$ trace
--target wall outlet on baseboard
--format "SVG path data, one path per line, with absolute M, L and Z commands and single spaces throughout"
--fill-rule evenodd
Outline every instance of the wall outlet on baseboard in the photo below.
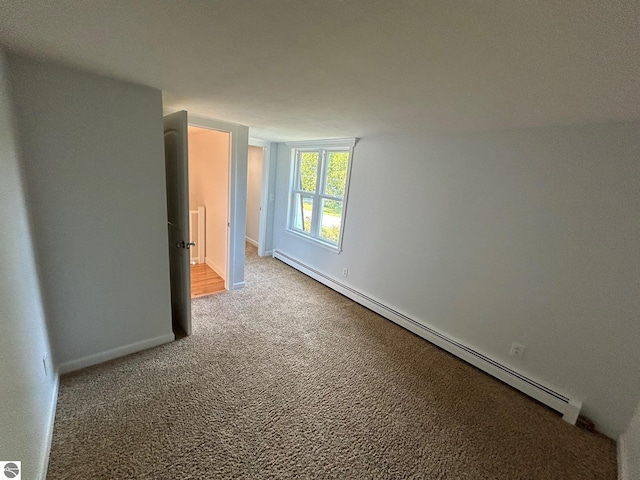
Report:
M 521 359 L 523 355 L 525 348 L 525 346 L 519 343 L 515 342 L 513 342 L 511 347 L 510 354 L 510 355 L 515 357 L 516 358 Z
M 44 352 L 42 362 L 43 360 L 43 365 L 45 376 L 48 376 L 47 359 L 47 353 L 45 353 Z
M 342 272 L 342 276 L 344 277 L 348 277 L 348 268 L 344 267 L 343 266 Z

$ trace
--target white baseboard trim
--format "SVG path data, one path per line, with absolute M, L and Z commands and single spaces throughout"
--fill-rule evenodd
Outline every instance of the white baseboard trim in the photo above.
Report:
M 262 256 L 264 257 L 273 256 L 273 252 L 275 251 L 271 250 L 268 250 L 270 251 L 265 251 L 263 255 Z
M 70 361 L 64 362 L 58 365 L 58 371 L 60 375 L 101 363 L 154 347 L 174 341 L 176 336 L 172 333 L 167 334 L 133 343 L 102 352 Z
M 619 437 L 616 443 L 617 463 L 618 471 L 618 475 L 617 480 L 626 480 L 625 475 L 625 468 L 623 464 L 625 459 L 625 451 L 626 449 L 624 445 L 624 433 L 619 436 Z
M 218 274 L 221 278 L 226 280 L 226 277 L 224 273 L 223 274 L 223 269 L 220 268 L 216 265 L 207 257 L 206 256 L 205 261 L 205 262 L 214 272 Z
M 52 393 L 52 398 L 50 403 L 50 407 L 47 438 L 45 448 L 45 452 L 41 462 L 43 462 L 40 469 L 42 480 L 46 480 L 50 455 L 51 448 L 54 430 L 55 416 L 57 408 L 57 404 L 59 387 L 59 375 L 55 373 L 54 387 Z
M 245 287 L 245 282 L 243 281 L 241 282 L 235 282 L 232 286 L 232 290 L 237 290 Z
M 251 244 L 257 248 L 258 247 L 258 243 L 257 241 L 250 238 L 251 237 L 246 236 L 245 238 L 246 242 L 247 242 Z
M 582 407 L 582 402 L 568 397 L 504 365 L 452 338 L 432 327 L 426 325 L 388 306 L 374 298 L 368 296 L 346 285 L 341 283 L 329 276 L 280 251 L 275 250 L 273 256 L 278 259 L 334 290 L 388 319 L 465 361 L 559 412 L 563 414 L 563 419 L 569 423 L 575 424 Z
M 617 453 L 618 475 L 618 480 L 633 480 L 632 474 L 629 470 L 628 463 L 630 456 L 629 448 L 625 432 L 619 436 L 617 443 Z

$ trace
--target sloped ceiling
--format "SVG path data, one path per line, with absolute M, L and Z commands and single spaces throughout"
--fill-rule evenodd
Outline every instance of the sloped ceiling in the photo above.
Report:
M 11 50 L 163 89 L 166 110 L 187 109 L 191 114 L 250 125 L 254 136 L 276 140 L 358 136 L 396 132 L 451 133 L 536 126 L 630 120 L 640 117 L 640 3 L 636 0 L 525 1 L 507 0 L 412 1 L 400 0 L 182 0 L 0 0 L 0 43 Z

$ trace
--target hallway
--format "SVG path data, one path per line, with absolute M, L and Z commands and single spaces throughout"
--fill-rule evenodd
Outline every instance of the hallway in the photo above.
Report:
M 190 266 L 191 274 L 191 298 L 196 298 L 225 291 L 225 281 L 206 264 L 196 264 Z

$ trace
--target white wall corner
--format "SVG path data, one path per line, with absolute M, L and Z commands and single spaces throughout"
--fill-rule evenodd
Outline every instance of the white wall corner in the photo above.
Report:
M 224 272 L 224 270 L 219 267 L 208 257 L 206 257 L 205 260 L 206 265 L 207 265 L 217 274 L 223 279 L 226 280 L 226 276 Z
M 255 240 L 247 236 L 245 238 L 247 242 L 256 247 L 258 247 L 258 242 Z

